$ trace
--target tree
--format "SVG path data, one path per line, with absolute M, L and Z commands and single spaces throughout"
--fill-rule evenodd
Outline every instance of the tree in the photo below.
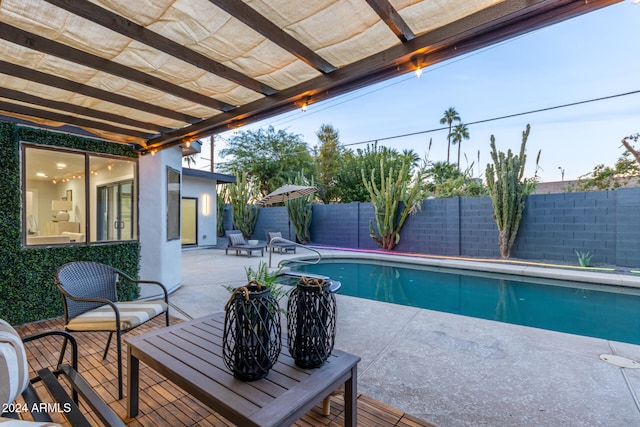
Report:
M 221 237 L 225 235 L 224 222 L 224 213 L 227 202 L 228 204 L 229 192 L 228 188 L 226 184 L 218 184 L 217 188 L 216 203 L 216 219 L 217 223 L 216 224 L 217 236 Z
M 428 180 L 427 187 L 429 191 L 433 191 L 436 186 L 443 183 L 448 180 L 456 178 L 461 175 L 460 171 L 453 165 L 446 162 L 442 161 L 432 163 L 425 171 L 425 176 Z
M 338 192 L 336 186 L 336 172 L 344 155 L 344 149 L 340 143 L 338 130 L 331 125 L 324 123 L 316 133 L 320 145 L 314 148 L 315 155 L 316 169 L 318 180 L 317 186 L 318 190 L 317 197 L 326 204 L 336 199 Z
M 310 230 L 310 226 L 312 218 L 312 203 L 315 196 L 314 194 L 309 194 L 309 195 L 286 201 L 285 204 L 290 219 L 294 226 L 297 239 L 300 243 L 307 245 L 311 241 Z M 315 184 L 312 176 L 310 181 L 306 179 L 303 171 L 300 171 L 292 184 L 299 185 L 309 185 L 314 186 Z
M 461 120 L 458 113 L 454 107 L 449 107 L 444 113 L 443 117 L 439 120 L 441 124 L 448 124 L 449 130 L 447 138 L 448 138 L 447 164 L 450 162 L 450 156 L 451 134 L 452 126 L 454 121 L 460 122 Z
M 626 137 L 622 139 L 622 143 L 625 147 L 633 156 L 640 165 L 640 151 L 636 150 L 634 146 L 633 147 L 630 141 L 637 142 L 640 138 L 640 133 L 636 133 L 636 134 Z
M 422 193 L 420 187 L 421 177 L 419 172 L 415 181 L 411 187 L 412 180 L 408 172 L 409 166 L 406 162 L 397 173 L 392 166 L 387 170 L 389 174 L 385 175 L 385 160 L 380 158 L 379 172 L 380 178 L 376 178 L 376 169 L 372 170 L 368 179 L 363 169 L 361 173 L 363 182 L 368 192 L 375 211 L 376 229 L 374 229 L 372 220 L 370 223 L 370 235 L 383 249 L 392 250 L 400 242 L 400 232 L 409 214 L 420 209 L 420 202 Z M 398 217 L 398 210 L 402 205 L 402 211 Z
M 593 171 L 580 177 L 576 186 L 578 191 L 613 190 L 627 184 L 631 178 L 640 176 L 640 164 L 631 157 L 634 154 L 626 150 L 616 162 L 614 167 L 607 166 L 600 164 L 594 167 Z
M 502 258 L 509 258 L 511 249 L 515 240 L 524 208 L 524 201 L 528 189 L 532 188 L 529 182 L 523 178 L 526 161 L 525 149 L 531 126 L 527 124 L 526 129 L 522 134 L 522 141 L 519 155 L 514 155 L 510 149 L 505 153 L 496 151 L 495 137 L 491 134 L 491 157 L 494 164 L 487 164 L 486 171 L 487 185 L 491 196 L 494 213 L 493 217 L 497 224 L 499 235 L 498 242 Z
M 458 146 L 457 161 L 457 165 L 458 171 L 461 171 L 460 160 L 461 162 L 461 145 L 463 140 L 469 140 L 469 134 L 467 126 L 464 124 L 459 124 L 454 127 L 449 136 L 453 144 Z
M 196 164 L 197 156 L 196 154 L 190 154 L 192 155 L 184 156 L 182 158 L 183 163 L 186 163 L 187 167 L 190 168 L 191 168 L 191 166 Z
M 427 181 L 425 187 L 435 198 L 460 197 L 476 197 L 486 195 L 487 191 L 479 178 L 473 178 L 471 174 L 472 165 L 467 168 L 464 172 L 459 171 L 454 165 L 442 161 L 433 163 L 431 166 L 426 168 L 424 175 Z
M 306 144 L 303 140 L 301 135 L 288 133 L 282 129 L 277 131 L 270 125 L 268 128 L 242 132 L 228 140 L 227 147 L 220 152 L 222 157 L 233 156 L 232 160 L 221 165 L 220 170 L 227 173 L 237 171 L 249 172 L 255 181 L 260 193 L 264 196 L 287 182 L 292 181 L 298 171 L 303 170 L 314 171 L 313 160 Z
M 345 203 L 357 201 L 365 202 L 370 200 L 369 193 L 363 183 L 361 176 L 360 171 L 364 170 L 366 176 L 371 176 L 371 171 L 375 170 L 378 181 L 378 187 L 380 184 L 381 176 L 379 171 L 380 161 L 382 158 L 386 167 L 391 168 L 397 171 L 401 170 L 403 165 L 407 165 L 406 173 L 409 178 L 413 169 L 417 164 L 419 159 L 412 150 L 407 150 L 403 153 L 399 153 L 395 150 L 382 146 L 378 147 L 377 142 L 371 145 L 367 145 L 366 149 L 358 149 L 355 153 L 351 151 L 347 151 L 344 155 L 336 174 L 336 189 L 337 193 L 336 198 Z

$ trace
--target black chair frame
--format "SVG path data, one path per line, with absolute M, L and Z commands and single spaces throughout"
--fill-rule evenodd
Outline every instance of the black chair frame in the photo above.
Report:
M 123 399 L 123 378 L 122 355 L 122 335 L 136 328 L 141 325 L 126 329 L 121 329 L 121 324 L 120 313 L 116 305 L 117 299 L 117 291 L 104 296 L 101 298 L 89 298 L 79 297 L 70 293 L 60 281 L 60 275 L 63 270 L 73 264 L 87 264 L 98 265 L 116 275 L 118 278 L 114 284 L 114 290 L 122 278 L 128 281 L 138 284 L 144 283 L 157 285 L 162 289 L 164 301 L 168 306 L 168 292 L 165 286 L 161 283 L 157 281 L 134 279 L 120 270 L 113 267 L 102 264 L 90 262 L 71 262 L 60 267 L 56 273 L 55 278 L 55 283 L 62 295 L 64 310 L 65 325 L 75 316 L 99 306 L 108 305 L 115 312 L 115 319 L 116 331 L 109 331 L 109 334 L 102 360 L 106 359 L 111 341 L 114 334 L 116 334 L 117 352 L 118 388 L 118 399 Z M 78 310 L 73 310 L 69 307 L 71 302 L 86 303 L 88 308 L 81 308 Z M 168 327 L 170 323 L 169 311 L 165 311 L 166 323 Z M 66 340 L 64 341 L 61 356 L 66 348 Z M 99 331 L 72 331 L 75 332 L 101 332 Z
M 53 330 L 22 337 L 22 342 L 26 343 L 53 336 L 62 336 L 65 340 L 55 369 L 46 368 L 38 370 L 36 376 L 32 378 L 22 395 L 27 408 L 42 408 L 49 405 L 42 405 L 42 400 L 32 384 L 42 382 L 58 405 L 62 413 L 72 427 L 92 427 L 92 424 L 79 409 L 79 396 L 93 411 L 96 416 L 103 422 L 105 426 L 124 427 L 125 423 L 117 416 L 91 387 L 78 372 L 78 346 L 76 340 L 69 332 Z M 40 410 L 30 411 L 34 421 L 45 422 L 53 422 L 49 413 Z M 66 351 L 67 343 L 71 343 L 71 365 L 62 362 Z M 71 387 L 71 397 L 58 379 L 61 375 L 66 378 Z M 15 419 L 19 419 L 17 412 L 4 412 L 2 416 Z

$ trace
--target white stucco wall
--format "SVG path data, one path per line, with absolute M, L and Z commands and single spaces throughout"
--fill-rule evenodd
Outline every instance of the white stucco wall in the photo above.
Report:
M 211 247 L 215 246 L 217 241 L 216 228 L 216 181 L 214 180 L 183 175 L 182 188 L 182 197 L 198 198 L 197 227 L 197 247 Z
M 180 148 L 174 147 L 159 151 L 154 155 L 143 155 L 139 161 L 139 232 L 141 248 L 141 259 L 140 278 L 146 280 L 158 280 L 171 290 L 175 290 L 181 283 L 181 239 L 167 241 L 167 166 L 180 171 L 182 159 Z M 143 288 L 141 298 L 150 297 L 150 291 L 154 288 Z

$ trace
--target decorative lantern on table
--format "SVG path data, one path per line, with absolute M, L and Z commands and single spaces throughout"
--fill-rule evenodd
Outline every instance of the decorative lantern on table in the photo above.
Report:
M 275 363 L 281 350 L 281 329 L 279 311 L 279 306 L 268 288 L 256 281 L 251 281 L 246 286 L 235 288 L 225 307 L 226 312 L 225 317 L 223 341 L 223 359 L 226 366 L 231 370 L 235 377 L 244 381 L 254 381 L 266 377 L 269 371 Z
M 302 277 L 294 290 L 290 293 L 287 310 L 288 326 L 288 345 L 290 353 L 297 365 L 304 368 L 315 368 L 320 366 L 327 360 L 333 349 L 335 341 L 336 321 L 336 304 L 335 295 L 330 292 L 330 283 L 322 279 Z

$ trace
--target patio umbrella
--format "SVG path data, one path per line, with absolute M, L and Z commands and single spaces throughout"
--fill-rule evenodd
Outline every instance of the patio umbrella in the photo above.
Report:
M 286 184 L 271 192 L 257 203 L 261 206 L 271 205 L 277 203 L 284 202 L 309 195 L 317 191 L 317 187 L 313 186 L 307 186 Z M 288 236 L 290 240 L 290 218 L 288 215 Z

